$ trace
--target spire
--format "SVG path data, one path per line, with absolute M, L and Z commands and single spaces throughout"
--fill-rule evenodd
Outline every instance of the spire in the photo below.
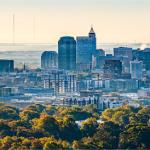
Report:
M 91 26 L 90 33 L 95 33 L 93 27 L 94 26 Z
M 93 27 L 92 25 L 89 33 L 89 37 L 92 38 L 96 38 L 96 35 L 94 31 Z

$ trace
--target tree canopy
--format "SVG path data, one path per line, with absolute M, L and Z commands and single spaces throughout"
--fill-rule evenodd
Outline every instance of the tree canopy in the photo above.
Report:
M 38 104 L 32 105 L 28 107 L 21 110 L 4 104 L 0 103 L 0 149 L 26 149 L 37 150 L 62 149 L 150 149 L 149 138 L 150 140 L 150 108 L 142 106 L 137 108 L 132 107 L 127 105 L 120 107 L 111 109 L 107 109 L 101 113 L 98 111 L 94 105 L 90 105 L 85 107 L 64 107 L 46 106 Z M 77 121 L 81 121 L 81 124 L 78 124 Z M 102 122 L 98 122 L 99 119 Z

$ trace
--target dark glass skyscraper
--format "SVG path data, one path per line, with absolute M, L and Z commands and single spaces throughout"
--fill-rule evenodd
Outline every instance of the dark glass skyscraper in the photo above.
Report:
M 115 60 L 111 59 L 109 60 L 105 60 L 104 69 L 104 77 L 107 78 L 119 78 L 121 76 L 122 72 L 122 62 L 121 61 L 116 59 L 117 60 L 113 59 Z
M 74 38 L 69 36 L 65 36 L 67 37 L 61 37 L 58 43 L 58 67 L 59 69 L 70 70 L 75 70 L 76 68 L 76 42 Z
M 0 73 L 7 73 L 15 71 L 14 70 L 14 60 L 0 60 Z

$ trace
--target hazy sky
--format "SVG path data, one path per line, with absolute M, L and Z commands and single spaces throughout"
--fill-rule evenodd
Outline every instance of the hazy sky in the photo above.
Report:
M 0 43 L 7 42 L 12 42 L 12 18 L 13 12 L 15 15 L 15 42 L 25 42 L 30 43 L 34 42 L 41 43 L 56 43 L 60 36 L 69 35 L 77 36 L 82 35 L 86 35 L 89 31 L 91 25 L 93 25 L 97 35 L 98 43 L 105 42 L 144 42 L 142 43 L 150 42 L 150 0 L 0 0 Z

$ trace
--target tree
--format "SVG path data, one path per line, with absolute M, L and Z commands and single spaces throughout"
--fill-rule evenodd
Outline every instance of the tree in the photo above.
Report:
M 97 120 L 94 118 L 89 118 L 83 122 L 81 127 L 82 135 L 83 137 L 87 136 L 91 136 L 96 132 L 98 125 Z
M 35 112 L 42 113 L 44 110 L 45 112 L 46 107 L 44 105 L 38 104 L 34 104 L 36 105 L 32 105 L 26 108 L 27 109 L 33 111 L 37 111 Z
M 120 137 L 119 148 L 124 149 L 150 149 L 150 141 L 149 143 L 150 135 L 150 128 L 148 126 L 140 124 L 136 125 L 128 125 L 125 129 L 120 135 Z
M 4 105 L 1 104 L 0 107 L 0 119 L 9 120 L 15 120 L 19 119 L 19 110 L 16 108 L 10 106 Z
M 88 138 L 84 138 L 84 139 L 80 141 L 75 141 L 77 140 L 73 141 L 72 148 L 76 150 L 77 149 L 86 149 L 84 150 L 88 149 L 86 150 L 90 149 L 94 149 L 92 150 L 97 149 L 97 145 L 96 147 L 92 142 L 91 139 Z
M 61 145 L 54 141 L 48 141 L 50 142 L 46 142 L 44 145 L 43 150 L 47 150 L 56 149 L 61 149 L 63 147 Z
M 49 115 L 54 115 L 57 111 L 56 107 L 52 106 L 47 106 L 45 111 L 47 111 L 45 112 Z
M 137 114 L 140 109 L 141 108 L 136 108 L 126 105 L 124 105 L 124 106 L 111 109 L 108 109 L 103 112 L 101 116 L 101 118 L 105 121 L 111 121 L 120 125 L 124 126 L 129 124 L 129 122 L 130 116 L 134 116 L 132 115 Z
M 12 136 L 13 135 L 13 131 L 12 133 L 11 128 L 8 124 L 8 123 L 1 120 L 0 123 L 0 138 L 8 136 Z
M 115 124 L 112 122 L 106 122 L 104 123 L 99 125 L 99 127 L 93 137 L 92 140 L 93 145 L 95 145 L 98 147 L 96 148 L 105 149 L 117 149 L 118 147 L 119 139 L 120 129 L 119 125 Z
M 57 114 L 57 115 L 64 116 L 69 116 L 75 120 L 77 121 L 80 120 L 84 120 L 90 117 L 92 117 L 92 113 L 85 111 L 81 108 L 79 107 L 72 107 L 68 108 L 59 108 Z
M 51 136 L 58 137 L 59 137 L 59 126 L 55 118 L 47 115 L 48 116 L 39 117 L 41 118 L 33 120 L 33 127 L 34 129 L 38 129 L 42 130 L 46 133 Z
M 24 127 L 18 127 L 17 129 L 16 136 L 19 137 L 32 137 L 32 133 L 31 130 Z
M 30 121 L 35 118 L 38 118 L 40 116 L 39 112 L 35 111 L 28 109 L 30 110 L 26 109 L 24 110 L 20 113 L 20 115 L 21 119 L 29 122 Z
M 74 119 L 70 117 L 66 116 L 63 118 L 63 121 L 59 123 L 60 132 L 60 136 L 62 139 L 72 142 L 70 141 L 76 140 L 81 138 L 81 133 L 79 128 L 77 124 L 76 124 Z
M 33 140 L 32 140 L 30 149 L 33 150 L 42 150 L 43 148 L 43 146 L 40 140 L 39 139 L 35 139 Z

